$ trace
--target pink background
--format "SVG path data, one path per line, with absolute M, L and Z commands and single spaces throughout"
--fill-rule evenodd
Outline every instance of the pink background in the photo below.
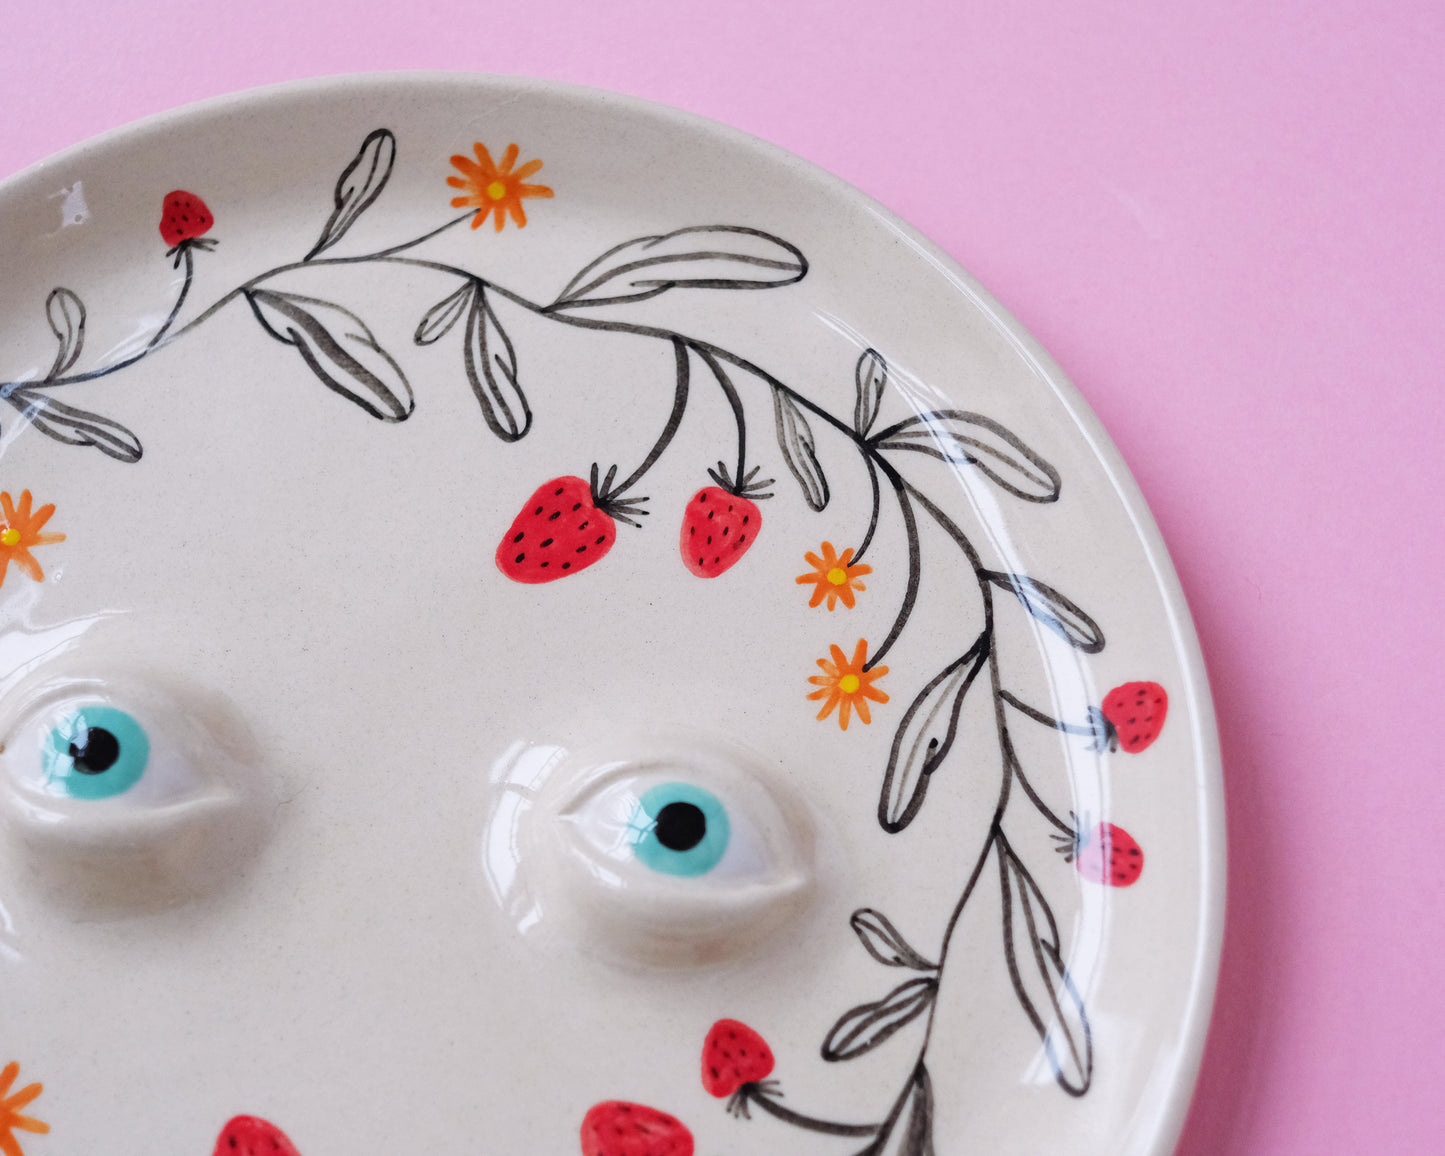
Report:
M 366 69 L 435 68 L 526 74 L 611 88 L 700 112 L 778 143 L 855 183 L 933 237 L 992 289 L 1063 365 L 1111 430 L 1159 519 L 1192 605 L 1213 679 L 1227 772 L 1231 898 L 1220 994 L 1198 1094 L 1179 1151 L 1190 1156 L 1340 1152 L 1445 1152 L 1445 1110 L 1438 1106 L 1445 999 L 1431 965 L 1445 947 L 1439 714 L 1445 693 L 1441 599 L 1445 322 L 1445 6 L 1413 0 L 1187 4 L 1142 0 L 960 4 L 953 0 L 740 0 L 703 6 L 672 0 L 537 0 L 523 5 L 470 0 L 257 0 L 220 9 L 192 0 L 143 0 L 122 20 L 119 6 L 51 0 L 9 6 L 0 94 L 0 174 L 8 174 L 90 135 L 185 102 L 276 81 Z

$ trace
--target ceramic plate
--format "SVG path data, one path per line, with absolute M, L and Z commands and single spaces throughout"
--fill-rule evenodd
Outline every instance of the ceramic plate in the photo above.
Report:
M 946 256 L 859 193 L 772 147 L 688 116 L 605 94 L 505 79 L 389 76 L 304 84 L 210 103 L 102 137 L 0 185 L 0 507 L 0 985 L 0 1148 L 27 1156 L 518 1152 L 594 1156 L 1168 1152 L 1182 1123 L 1208 1018 L 1220 937 L 1223 866 L 1220 777 L 1203 668 L 1172 568 L 1137 490 L 1092 414 L 1034 342 Z

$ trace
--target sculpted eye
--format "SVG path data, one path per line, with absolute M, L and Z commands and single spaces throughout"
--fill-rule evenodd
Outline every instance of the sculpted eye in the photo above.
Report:
M 800 808 L 735 752 L 691 744 L 653 744 L 617 758 L 572 758 L 572 768 L 544 790 L 542 804 L 529 821 L 530 835 L 522 855 L 541 895 L 543 909 L 558 916 L 592 950 L 637 961 L 671 965 L 709 962 L 747 952 L 799 910 L 812 885 L 812 833 Z
M 628 832 L 635 857 L 650 868 L 664 874 L 687 877 L 702 875 L 713 870 L 727 851 L 730 838 L 730 826 L 726 808 L 711 792 L 683 782 L 668 782 L 651 788 L 641 796 L 629 822 Z
M 22 851 L 34 869 L 28 874 L 58 901 L 101 912 L 165 906 L 189 898 L 228 877 L 238 857 L 253 849 L 259 828 L 260 777 L 250 738 L 221 700 L 143 678 L 53 678 L 6 697 L 0 719 L 0 815 L 11 843 Z
M 123 793 L 135 786 L 146 771 L 151 745 L 142 726 L 126 712 L 104 705 L 92 705 L 76 710 L 51 729 L 41 748 L 41 766 L 47 786 L 56 793 L 84 799 L 102 799 Z

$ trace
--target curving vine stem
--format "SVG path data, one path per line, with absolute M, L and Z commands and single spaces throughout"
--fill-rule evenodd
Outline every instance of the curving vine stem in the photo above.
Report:
M 1093 1035 L 1082 999 L 1068 968 L 1056 918 L 1029 868 L 1006 837 L 1003 825 L 1015 788 L 1059 833 L 1074 857 L 1086 852 L 1078 822 L 1062 818 L 1036 791 L 1017 756 L 1008 725 L 1015 716 L 1116 750 L 1120 738 L 1106 709 L 1091 707 L 1085 724 L 1055 719 L 1006 688 L 994 630 L 999 594 L 1079 652 L 1095 655 L 1106 645 L 1099 624 L 1061 592 L 1039 580 L 990 568 L 963 529 L 902 471 L 904 463 L 928 457 L 977 474 L 1016 500 L 1046 505 L 1059 499 L 1059 471 L 1014 433 L 985 415 L 961 409 L 937 409 L 876 428 L 889 389 L 890 369 L 882 353 L 866 348 L 853 367 L 854 405 L 847 421 L 739 354 L 689 334 L 593 312 L 600 307 L 641 304 L 667 292 L 758 291 L 792 286 L 807 276 L 808 262 L 797 246 L 758 229 L 708 224 L 625 241 L 583 265 L 552 301 L 535 301 L 460 266 L 412 255 L 419 246 L 477 216 L 465 211 L 408 241 L 351 257 L 330 255 L 357 220 L 382 196 L 396 159 L 396 140 L 388 129 L 369 133 L 336 181 L 331 212 L 309 252 L 224 292 L 185 324 L 175 325 L 196 281 L 196 255 L 215 243 L 187 235 L 170 252 L 185 273 L 170 313 L 140 351 L 114 363 L 77 371 L 88 318 L 75 292 L 57 287 L 44 302 L 47 320 L 58 345 L 50 371 L 40 380 L 0 382 L 0 395 L 41 434 L 68 446 L 91 446 L 124 463 L 141 459 L 141 442 L 120 423 L 62 402 L 56 395 L 72 385 L 112 376 L 190 336 L 226 307 L 245 300 L 267 336 L 295 348 L 302 363 L 323 385 L 381 422 L 405 421 L 416 401 L 402 364 L 348 305 L 278 289 L 272 282 L 292 270 L 360 265 L 422 268 L 454 278 L 457 286 L 422 312 L 413 340 L 431 346 L 459 330 L 465 375 L 488 429 L 504 443 L 522 439 L 533 425 L 521 357 L 494 306 L 500 301 L 566 327 L 655 338 L 674 352 L 675 388 L 670 409 L 648 453 L 615 485 L 616 465 L 600 483 L 593 465 L 593 498 L 627 522 L 643 498 L 626 498 L 669 449 L 691 398 L 694 359 L 723 396 L 736 428 L 736 473 L 720 463 L 714 479 L 740 495 L 765 483 L 750 483 L 746 388 L 765 390 L 780 455 L 808 507 L 823 510 L 832 496 L 817 434 L 838 438 L 857 454 L 871 485 L 871 512 L 851 565 L 862 563 L 883 517 L 895 513 L 907 542 L 907 573 L 891 626 L 859 670 L 877 672 L 917 610 L 924 558 L 919 521 L 937 526 L 978 588 L 984 611 L 982 628 L 943 667 L 920 684 L 896 728 L 878 799 L 878 823 L 889 835 L 903 834 L 922 812 L 934 774 L 959 754 L 954 740 L 969 695 L 989 694 L 999 747 L 999 789 L 993 820 L 931 955 L 914 948 L 883 913 L 864 907 L 851 922 L 864 949 L 881 965 L 910 973 L 884 993 L 839 1015 L 820 1047 L 824 1062 L 847 1062 L 878 1049 L 918 1020 L 925 1027 L 887 1117 L 872 1124 L 839 1123 L 783 1106 L 772 1083 L 745 1084 L 734 1098 L 734 1112 L 746 1117 L 749 1102 L 784 1125 L 840 1137 L 871 1137 L 866 1153 L 931 1154 L 934 1087 L 926 1064 L 938 993 L 963 911 L 992 864 L 1003 904 L 1002 946 L 1014 996 L 1041 1041 L 1060 1087 L 1074 1097 L 1087 1093 L 1093 1073 Z

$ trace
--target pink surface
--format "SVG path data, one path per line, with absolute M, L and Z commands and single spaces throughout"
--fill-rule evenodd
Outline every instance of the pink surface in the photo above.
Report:
M 514 4 L 316 2 L 140 3 L 121 21 L 104 5 L 53 0 L 8 11 L 6 67 L 0 74 L 0 175 L 115 125 L 199 98 L 281 80 L 367 69 L 438 68 L 528 74 L 607 87 L 697 111 L 774 141 L 845 177 L 912 221 L 981 278 L 1049 349 L 1099 412 L 1142 485 L 1169 543 L 1195 614 L 1214 683 L 1229 791 L 1231 901 L 1220 995 L 1199 1092 L 1179 1151 L 1188 1155 L 1445 1152 L 1445 1114 L 1437 1105 L 1445 1006 L 1432 963 L 1445 947 L 1439 705 L 1445 698 L 1441 597 L 1445 334 L 1445 7 L 1408 0 L 1382 7 L 1357 0 L 1201 5 L 1126 0 L 988 5 L 741 0 L 704 7 L 662 0 Z

